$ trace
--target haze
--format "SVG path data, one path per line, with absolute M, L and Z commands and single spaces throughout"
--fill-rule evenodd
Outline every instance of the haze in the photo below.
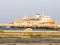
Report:
M 44 12 L 44 15 L 48 15 L 51 16 L 52 19 L 58 22 L 59 25 L 60 23 L 60 0 L 0 0 L 0 23 L 10 23 L 15 20 L 21 18 L 19 17 L 28 16 L 32 16 L 36 14 L 40 14 L 41 16 L 42 12 L 42 8 Z

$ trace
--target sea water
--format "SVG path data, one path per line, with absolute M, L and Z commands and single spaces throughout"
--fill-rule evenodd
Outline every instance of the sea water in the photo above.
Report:
M 41 31 L 60 31 L 60 29 L 50 29 L 38 28 L 30 28 L 34 31 L 36 30 Z M 0 28 L 0 30 L 24 30 L 28 28 L 26 28 Z

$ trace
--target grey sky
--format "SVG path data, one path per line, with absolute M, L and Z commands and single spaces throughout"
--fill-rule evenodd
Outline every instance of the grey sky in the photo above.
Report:
M 0 23 L 9 23 L 15 20 L 16 19 L 17 19 L 26 15 L 27 16 L 31 16 L 37 14 L 35 13 L 40 13 L 40 15 L 42 11 L 42 7 L 44 10 L 44 14 L 47 15 L 51 16 L 53 19 L 54 21 L 55 19 L 58 23 L 59 25 L 60 23 L 60 0 L 0 0 Z

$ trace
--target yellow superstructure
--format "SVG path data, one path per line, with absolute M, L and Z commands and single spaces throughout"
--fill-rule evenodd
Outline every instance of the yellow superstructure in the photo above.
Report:
M 50 16 L 45 16 L 35 15 L 37 16 L 28 17 L 24 17 L 19 20 L 16 20 L 12 23 L 18 25 L 21 27 L 39 27 L 43 26 L 43 27 L 47 26 L 48 28 L 48 26 L 51 27 L 51 26 L 56 27 L 57 24 L 56 21 L 53 21 Z

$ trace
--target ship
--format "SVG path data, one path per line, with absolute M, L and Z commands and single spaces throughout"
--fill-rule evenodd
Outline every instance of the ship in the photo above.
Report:
M 59 28 L 60 28 L 57 24 L 57 22 L 53 20 L 52 19 L 50 16 L 44 16 L 36 15 L 34 16 L 28 17 L 24 17 L 14 21 L 12 23 L 6 24 L 0 24 L 0 38 L 52 38 L 57 39 L 55 38 L 60 38 L 60 32 Z M 21 31 L 21 29 L 22 29 L 22 30 Z
M 28 17 L 24 17 L 20 19 L 14 21 L 12 24 L 14 24 L 14 26 L 10 26 L 10 27 L 14 27 L 16 24 L 16 27 L 20 27 L 31 28 L 41 28 L 45 27 L 49 28 L 47 27 L 52 28 L 52 27 L 55 28 L 57 27 L 57 25 L 56 21 L 53 21 L 50 16 L 46 16 L 34 15 L 36 16 Z

